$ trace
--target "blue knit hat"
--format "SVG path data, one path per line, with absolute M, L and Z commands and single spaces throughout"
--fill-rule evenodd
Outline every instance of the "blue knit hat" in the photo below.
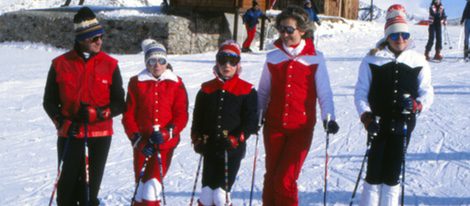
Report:
M 74 25 L 74 28 L 76 36 L 76 41 L 82 41 L 84 40 L 104 33 L 103 27 L 101 26 L 92 10 L 90 8 L 86 7 L 82 7 L 77 13 L 74 17 L 73 21 Z

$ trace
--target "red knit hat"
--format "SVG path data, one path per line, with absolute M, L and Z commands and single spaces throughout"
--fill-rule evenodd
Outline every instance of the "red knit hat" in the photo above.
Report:
M 224 51 L 230 51 L 236 53 L 239 57 L 241 53 L 241 51 L 240 46 L 234 41 L 232 40 L 227 40 L 221 44 L 219 48 L 218 53 Z
M 384 34 L 384 38 L 387 38 L 390 34 L 394 33 L 403 32 L 409 32 L 409 27 L 406 21 L 406 13 L 405 9 L 402 5 L 398 4 L 397 4 L 390 6 L 387 11 L 386 22 L 384 30 L 385 36 Z

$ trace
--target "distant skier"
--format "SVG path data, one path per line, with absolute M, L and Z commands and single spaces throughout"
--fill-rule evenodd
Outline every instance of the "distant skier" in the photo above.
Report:
M 98 195 L 113 134 L 113 122 L 112 118 L 124 112 L 124 90 L 122 86 L 122 80 L 117 60 L 102 51 L 103 38 L 104 30 L 92 10 L 87 7 L 83 7 L 76 14 L 73 19 L 75 31 L 75 41 L 74 48 L 66 53 L 54 59 L 50 68 L 45 88 L 43 107 L 56 126 L 59 137 L 57 143 L 59 158 L 63 159 L 63 168 L 57 188 L 57 205 L 78 205 L 76 204 L 95 206 L 99 205 Z M 86 204 L 85 195 L 85 150 L 84 146 L 85 140 L 87 136 L 89 155 L 89 188 L 90 202 Z
M 430 60 L 429 54 L 434 42 L 434 38 L 436 38 L 435 53 L 434 60 L 442 60 L 443 58 L 441 53 L 442 47 L 442 25 L 447 25 L 447 17 L 445 13 L 444 6 L 442 5 L 440 0 L 433 0 L 429 9 L 429 24 L 428 33 L 429 31 L 428 41 L 425 48 L 425 54 L 426 60 Z
M 199 205 L 210 206 L 214 205 L 218 206 L 227 205 L 231 205 L 230 191 L 235 181 L 241 162 L 245 155 L 246 149 L 246 141 L 250 135 L 257 132 L 257 124 L 258 120 L 257 109 L 257 94 L 252 84 L 240 79 L 239 75 L 241 71 L 240 56 L 240 47 L 234 42 L 230 40 L 222 43 L 216 56 L 216 64 L 213 69 L 216 78 L 202 84 L 201 88 L 197 94 L 194 109 L 191 136 L 195 151 L 204 156 L 202 183 L 202 191 L 200 194 Z M 224 166 L 227 166 L 228 184 L 227 186 L 225 181 Z M 225 162 L 225 151 L 228 155 L 227 163 Z
M 317 24 L 319 27 L 321 24 L 321 22 L 317 15 L 318 11 L 317 7 L 313 4 L 313 6 L 311 0 L 305 0 L 304 3 L 304 10 L 308 13 L 308 17 L 310 21 L 308 24 L 308 28 L 309 28 L 306 32 L 305 37 L 314 40 L 314 32 L 315 32 L 317 28 Z
M 71 1 L 72 0 L 66 0 L 65 4 L 60 7 L 66 7 L 70 5 Z M 85 0 L 80 0 L 78 5 L 83 5 L 83 4 Z
M 154 205 L 160 205 L 162 198 L 162 179 L 167 173 L 170 166 L 173 153 L 180 140 L 180 134 L 187 124 L 188 118 L 188 104 L 187 93 L 182 79 L 173 72 L 170 68 L 167 57 L 166 49 L 163 45 L 152 39 L 146 39 L 141 44 L 145 57 L 145 68 L 138 75 L 131 77 L 128 87 L 128 92 L 126 100 L 126 110 L 123 116 L 122 122 L 126 133 L 133 147 L 135 181 L 139 180 L 139 174 L 146 157 L 151 157 L 148 161 L 144 176 L 140 180 L 138 189 L 134 200 L 137 206 Z M 159 152 L 161 159 L 157 156 Z
M 403 129 L 405 121 L 409 128 L 406 135 L 408 144 L 411 133 L 415 127 L 417 114 L 428 109 L 433 101 L 433 88 L 431 84 L 431 75 L 430 66 L 424 56 L 410 49 L 410 35 L 404 7 L 396 4 L 391 6 L 387 12 L 387 19 L 383 38 L 377 44 L 377 48 L 370 51 L 368 55 L 364 57 L 360 66 L 355 91 L 355 104 L 361 121 L 369 134 L 378 133 L 378 136 L 372 139 L 367 168 L 367 173 L 360 204 L 362 206 L 378 205 L 385 206 L 398 206 L 399 188 L 399 178 L 403 158 L 404 136 Z M 411 113 L 408 120 L 401 113 L 405 110 Z M 378 116 L 381 121 L 377 124 L 374 120 Z M 411 94 L 408 98 L 403 94 Z
M 264 112 L 265 124 L 263 132 L 266 157 L 266 171 L 263 189 L 263 205 L 270 205 L 295 206 L 299 204 L 297 183 L 302 167 L 311 145 L 317 117 L 316 110 L 316 104 L 318 100 L 321 111 L 321 117 L 324 127 L 328 128 L 328 133 L 338 133 L 339 127 L 335 120 L 333 97 L 326 62 L 323 54 L 315 49 L 313 42 L 302 38 L 307 28 L 308 16 L 304 9 L 298 6 L 289 6 L 276 17 L 276 27 L 279 33 L 279 39 L 274 42 L 275 50 L 267 54 L 266 61 L 260 79 L 258 91 L 258 108 Z M 327 114 L 331 114 L 331 120 L 327 122 Z
M 259 23 L 258 19 L 261 18 L 267 18 L 260 9 L 259 6 L 258 2 L 255 0 L 253 1 L 252 2 L 252 7 L 246 11 L 246 12 L 243 16 L 243 22 L 245 26 L 247 32 L 247 36 L 243 44 L 242 48 L 242 52 L 253 52 L 251 51 L 250 46 L 255 37 L 257 25 Z
M 468 58 L 470 53 L 469 47 L 470 35 L 470 0 L 467 0 L 467 2 L 464 10 L 462 16 L 460 23 L 462 26 L 465 22 L 465 30 L 464 47 L 464 58 Z

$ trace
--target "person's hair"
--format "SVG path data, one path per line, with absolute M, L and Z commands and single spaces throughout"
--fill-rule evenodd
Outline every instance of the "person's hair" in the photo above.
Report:
M 437 0 L 432 0 L 431 5 L 431 6 L 435 4 L 436 4 Z M 440 4 L 442 4 L 442 1 L 440 1 Z
M 292 5 L 290 5 L 282 11 L 279 15 L 277 15 L 275 24 L 276 28 L 279 28 L 280 24 L 280 22 L 286 19 L 292 18 L 292 19 L 296 20 L 297 28 L 302 31 L 306 31 L 307 30 L 308 18 L 308 13 L 302 8 L 298 6 Z

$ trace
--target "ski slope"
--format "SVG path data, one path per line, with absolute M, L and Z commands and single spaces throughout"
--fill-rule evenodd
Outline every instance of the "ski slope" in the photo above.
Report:
M 0 113 L 3 117 L 0 122 L 0 205 L 47 205 L 56 175 L 57 160 L 56 133 L 53 125 L 42 108 L 42 98 L 46 79 L 51 60 L 65 51 L 41 44 L 33 43 L 8 42 L 0 44 Z M 470 64 L 458 59 L 461 55 L 457 45 L 461 27 L 448 27 L 453 50 L 446 44 L 443 53 L 447 58 L 441 63 L 431 63 L 436 97 L 431 109 L 419 117 L 416 129 L 412 136 L 407 161 L 406 205 L 470 205 L 470 117 Z M 352 21 L 347 24 L 333 24 L 325 22 L 320 26 L 317 48 L 325 53 L 334 95 L 337 120 L 341 128 L 338 134 L 330 137 L 329 189 L 328 194 L 329 205 L 347 205 L 359 170 L 366 143 L 365 132 L 360 122 L 353 103 L 354 87 L 361 59 L 383 34 L 383 24 Z M 113 138 L 100 193 L 101 205 L 129 205 L 134 188 L 133 179 L 131 146 L 124 133 L 121 123 L 121 115 L 114 119 L 115 134 Z M 174 154 L 173 161 L 164 183 L 168 205 L 188 205 L 190 198 L 199 157 L 192 150 L 189 134 L 190 122 L 182 134 L 182 140 Z M 325 135 L 321 127 L 317 124 L 312 145 L 298 182 L 300 193 L 300 205 L 322 205 L 323 183 Z M 208 53 L 189 55 L 170 55 L 169 59 L 176 73 L 184 79 L 189 96 L 191 114 L 195 97 L 201 83 L 213 78 L 212 71 L 216 51 Z M 234 205 L 248 205 L 249 199 L 255 140 L 254 135 L 248 140 L 247 155 L 243 161 L 232 194 Z M 242 55 L 243 78 L 257 86 L 265 57 L 266 51 Z M 142 54 L 130 55 L 111 55 L 118 59 L 126 90 L 129 78 L 145 68 Z M 264 170 L 264 153 L 262 137 L 260 135 L 259 155 L 256 172 L 256 184 L 254 194 L 254 205 L 261 205 L 261 195 Z M 427 37 L 427 27 L 411 26 L 416 50 L 423 52 Z

